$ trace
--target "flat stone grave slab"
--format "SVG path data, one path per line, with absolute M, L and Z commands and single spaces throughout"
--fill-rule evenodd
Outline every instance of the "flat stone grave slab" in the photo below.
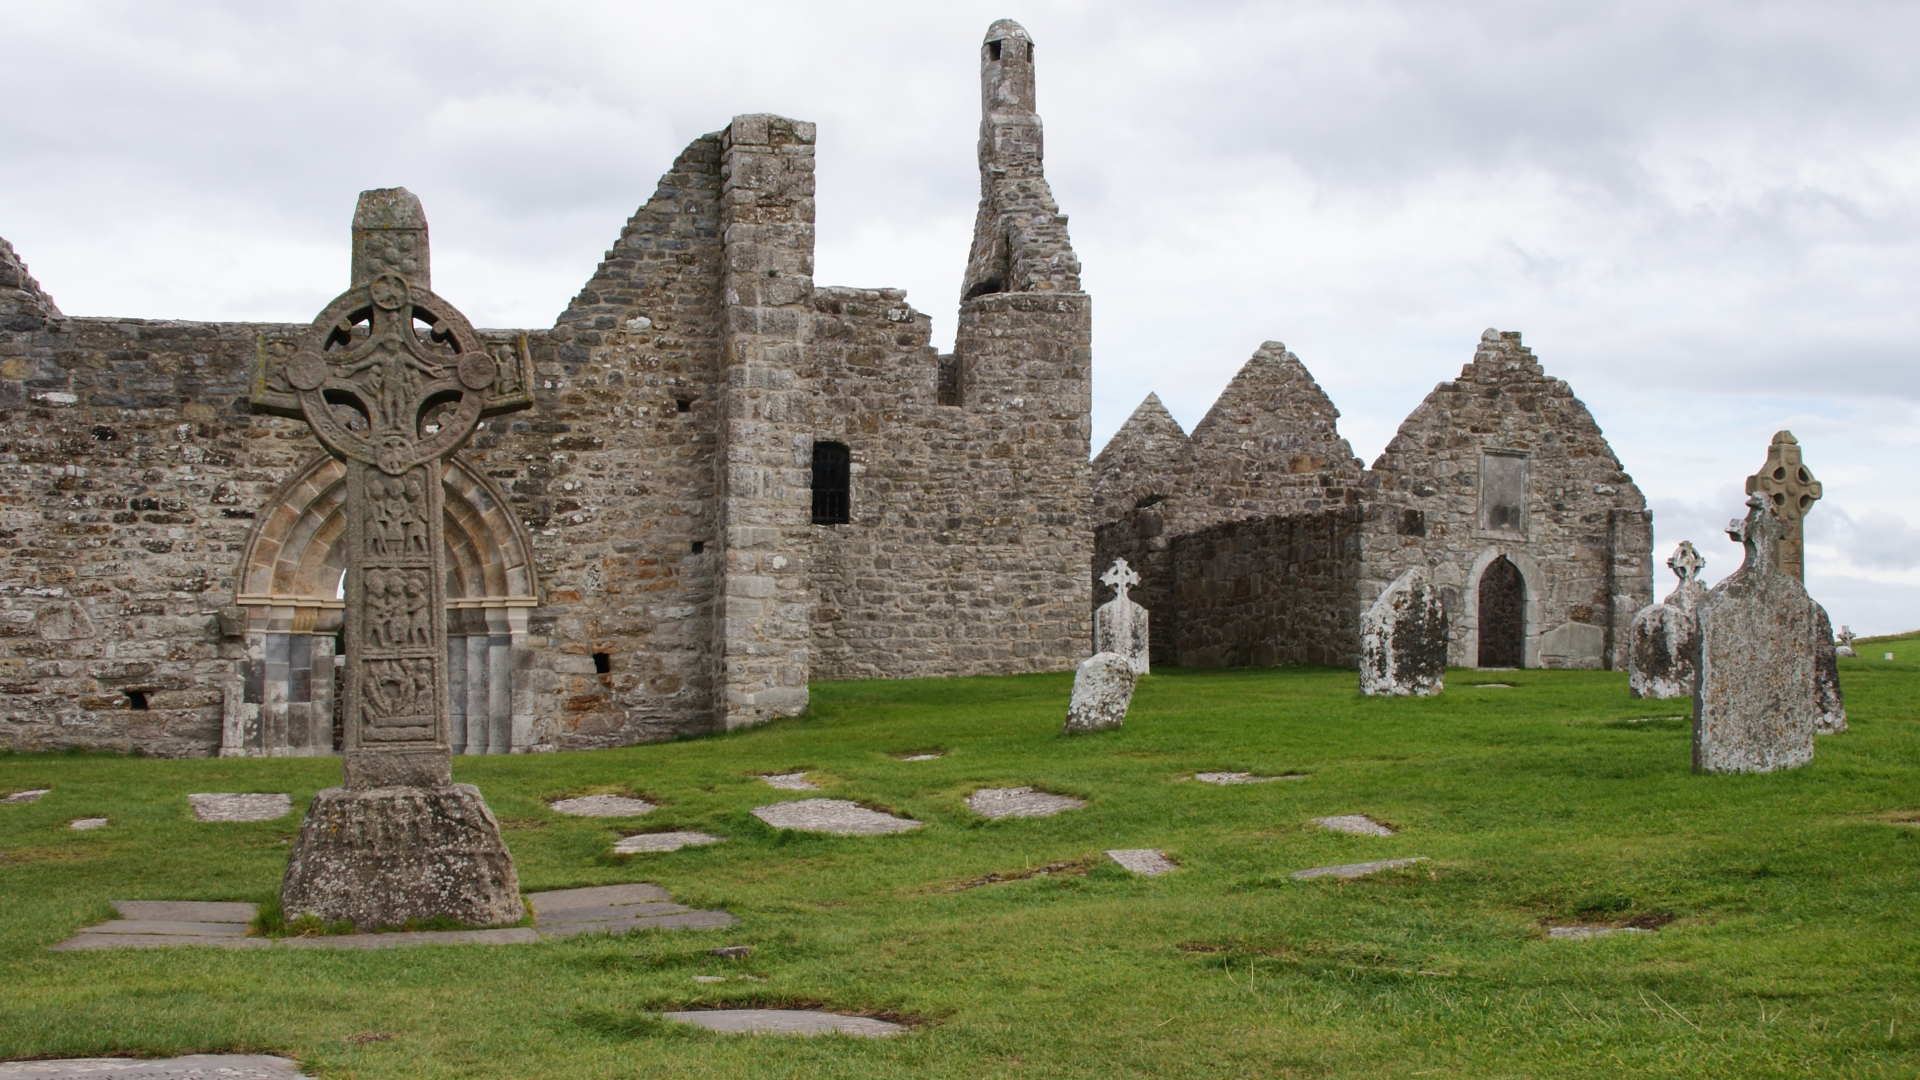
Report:
M 868 809 L 848 800 L 824 799 L 810 799 L 759 807 L 751 813 L 771 827 L 839 835 L 879 835 L 905 832 L 922 827 L 924 823 Z
M 1408 866 L 1427 861 L 1424 856 L 1379 861 L 1310 868 L 1293 872 L 1290 877 L 1295 880 L 1306 880 L 1324 877 L 1334 877 L 1346 879 L 1356 878 L 1385 870 Z
M 921 752 L 907 754 L 895 755 L 897 760 L 909 762 L 936 760 L 945 756 L 944 752 Z
M 252 822 L 272 820 L 288 815 L 291 811 L 290 794 L 201 793 L 188 795 L 197 822 Z
M 739 921 L 726 911 L 698 911 L 672 902 L 669 892 L 652 884 L 636 883 L 529 894 L 526 898 L 535 913 L 535 931 L 543 938 L 559 938 L 599 932 L 621 933 L 638 929 L 700 929 L 732 926 Z
M 5 804 L 22 804 L 36 801 L 48 793 L 51 789 L 31 789 L 13 792 L 0 801 Z
M 807 1036 L 837 1034 L 865 1037 L 885 1037 L 907 1033 L 908 1029 L 902 1025 L 870 1018 L 804 1010 L 736 1009 L 732 1010 L 693 1010 L 661 1013 L 664 1018 L 723 1033 L 796 1035 Z
M 1327 830 L 1349 834 L 1382 837 L 1395 836 L 1394 830 L 1363 815 L 1343 815 L 1316 818 L 1311 821 Z
M 69 829 L 84 831 L 107 827 L 110 823 L 110 819 L 103 817 L 96 818 L 85 818 L 75 819 L 70 822 Z
M 1603 925 L 1567 925 L 1549 927 L 1547 935 L 1550 939 L 1565 940 L 1584 940 L 1617 934 L 1638 934 L 1653 933 L 1654 931 L 1638 927 L 1619 927 Z
M 643 799 L 614 795 L 594 795 L 560 800 L 550 803 L 550 808 L 560 813 L 575 816 L 609 818 L 640 816 L 649 813 L 658 807 Z
M 985 817 L 996 819 L 1011 817 L 1043 817 L 1055 815 L 1066 810 L 1084 808 L 1086 801 L 1075 798 L 1036 791 L 1029 786 L 1004 789 L 979 789 L 965 799 L 966 804 L 972 811 Z
M 1483 683 L 1468 683 L 1467 686 L 1481 688 L 1514 688 L 1516 684 L 1497 682 L 1485 682 Z
M 1192 779 L 1221 786 L 1267 783 L 1281 781 L 1303 780 L 1309 778 L 1304 774 L 1292 774 L 1273 776 L 1259 776 L 1246 772 L 1208 772 L 1195 774 Z
M 0 1063 L 0 1080 L 173 1080 L 214 1080 L 311 1080 L 294 1061 L 276 1056 L 209 1054 L 158 1060 L 123 1058 L 91 1058 Z
M 1178 867 L 1158 849 L 1120 849 L 1106 851 L 1105 854 L 1115 863 L 1135 874 L 1146 876 L 1158 876 L 1172 871 Z
M 803 771 L 786 774 L 763 774 L 761 778 L 766 784 L 777 789 L 803 791 L 820 790 L 818 786 L 809 782 L 805 778 L 807 774 Z
M 470 930 L 366 933 L 276 939 L 246 936 L 256 912 L 254 904 L 233 902 L 115 901 L 114 906 L 124 918 L 81 930 L 76 936 L 52 947 L 53 952 L 200 945 L 232 948 L 383 949 L 439 944 L 525 944 L 588 933 L 654 929 L 716 928 L 734 925 L 739 921 L 726 911 L 699 911 L 674 903 L 666 890 L 650 884 L 624 884 L 527 895 L 535 914 L 534 926 Z
M 667 832 L 639 834 L 625 837 L 615 843 L 613 851 L 618 854 L 629 854 L 655 852 L 671 852 L 684 847 L 709 845 L 724 842 L 724 838 L 691 831 Z

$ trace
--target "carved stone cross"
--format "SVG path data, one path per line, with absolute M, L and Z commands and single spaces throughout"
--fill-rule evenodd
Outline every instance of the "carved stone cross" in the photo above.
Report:
M 1141 581 L 1139 574 L 1131 569 L 1124 558 L 1119 558 L 1101 577 L 1101 582 L 1116 590 L 1116 597 L 1123 608 L 1128 600 L 1128 589 Z
M 1770 500 L 1774 513 L 1787 524 L 1786 534 L 1775 551 L 1775 565 L 1782 571 L 1804 582 L 1804 519 L 1814 503 L 1823 496 L 1823 488 L 1803 463 L 1801 449 L 1791 431 L 1780 431 L 1773 437 L 1765 464 L 1759 472 L 1747 478 L 1745 489 L 1748 494 L 1760 493 Z
M 1682 588 L 1695 581 L 1706 563 L 1705 558 L 1699 554 L 1690 541 L 1682 541 L 1667 562 L 1670 569 L 1680 580 Z
M 344 756 L 347 789 L 444 786 L 450 783 L 442 477 L 447 459 L 468 441 L 481 417 L 527 406 L 525 373 L 500 370 L 466 317 L 430 290 L 428 231 L 420 201 L 402 187 L 363 192 L 353 220 L 352 286 L 323 309 L 285 364 L 264 360 L 252 395 L 255 409 L 305 420 L 327 451 L 346 463 Z

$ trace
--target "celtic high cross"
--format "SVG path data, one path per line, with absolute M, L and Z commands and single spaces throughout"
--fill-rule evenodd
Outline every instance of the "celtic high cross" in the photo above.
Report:
M 450 782 L 442 477 L 447 459 L 467 443 L 481 417 L 528 406 L 525 372 L 500 370 L 466 317 L 431 291 L 427 224 L 419 200 L 403 187 L 362 192 L 354 217 L 351 287 L 323 309 L 284 364 L 263 357 L 253 393 L 254 409 L 305 420 L 327 451 L 346 464 L 344 757 L 347 789 L 444 786 Z
M 1804 581 L 1804 519 L 1814 503 L 1823 496 L 1823 487 L 1803 464 L 1801 448 L 1790 431 L 1779 431 L 1772 439 L 1765 464 L 1759 472 L 1747 478 L 1745 489 L 1748 494 L 1761 493 L 1771 502 L 1775 514 L 1787 523 L 1786 534 L 1776 548 L 1775 565 L 1783 572 Z

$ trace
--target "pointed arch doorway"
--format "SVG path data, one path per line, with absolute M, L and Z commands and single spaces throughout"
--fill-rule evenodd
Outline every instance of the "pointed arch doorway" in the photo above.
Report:
M 1525 580 L 1519 567 L 1503 554 L 1495 558 L 1482 570 L 1477 587 L 1477 666 L 1481 668 L 1523 668 L 1525 659 L 1527 598 Z
M 236 573 L 237 623 L 246 650 L 224 692 L 222 756 L 311 756 L 337 753 L 333 719 L 336 643 L 343 622 L 342 577 L 345 569 L 344 466 L 327 454 L 306 462 L 259 512 Z M 443 473 L 447 562 L 450 740 L 454 753 L 506 753 L 532 743 L 532 716 L 514 711 L 514 653 L 527 647 L 527 616 L 538 600 L 529 539 L 497 487 L 464 459 L 453 458 Z

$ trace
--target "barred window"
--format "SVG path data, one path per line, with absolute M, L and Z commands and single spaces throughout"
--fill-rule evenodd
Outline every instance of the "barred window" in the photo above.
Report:
M 845 445 L 831 442 L 815 442 L 813 449 L 812 476 L 812 523 L 824 525 L 845 524 L 850 522 L 850 451 Z

